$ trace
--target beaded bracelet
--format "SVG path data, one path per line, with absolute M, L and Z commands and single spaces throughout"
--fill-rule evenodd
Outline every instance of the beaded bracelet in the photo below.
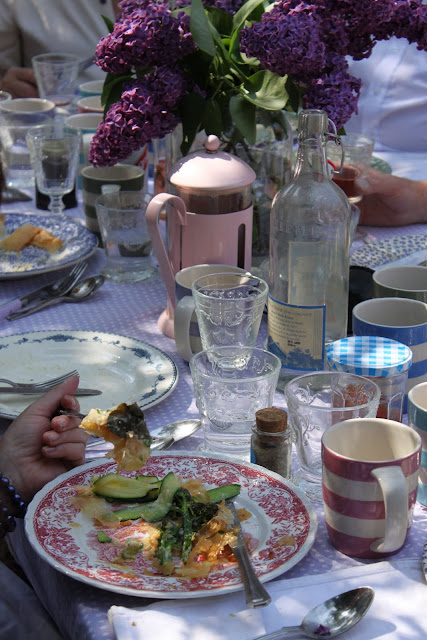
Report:
M 7 478 L 0 472 L 0 538 L 4 538 L 5 534 L 14 530 L 16 526 L 15 517 L 22 518 L 25 516 L 26 510 L 26 505 Z M 1 496 L 5 496 L 8 503 L 12 505 L 14 511 L 14 515 L 9 514 L 9 507 L 6 505 Z

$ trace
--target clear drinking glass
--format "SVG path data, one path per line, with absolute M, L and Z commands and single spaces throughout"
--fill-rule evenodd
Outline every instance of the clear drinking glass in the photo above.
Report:
M 364 135 L 355 133 L 350 133 L 339 137 L 341 137 L 342 146 L 344 151 L 344 161 L 341 173 L 334 173 L 332 176 L 333 182 L 344 191 L 351 203 L 355 204 L 362 200 L 362 195 L 356 194 L 354 183 L 356 179 L 365 175 L 369 168 L 375 142 L 374 139 Z M 341 168 L 341 148 L 336 145 L 329 144 L 327 148 L 327 154 L 329 158 L 334 164 L 337 171 Z
M 197 407 L 200 413 L 204 436 L 204 450 L 211 451 L 249 460 L 252 428 L 256 423 L 255 413 L 260 409 L 272 406 L 281 364 L 279 358 L 270 352 L 255 347 L 218 347 L 196 353 L 190 361 L 190 367 L 195 393 Z M 237 361 L 241 364 L 233 369 L 231 364 Z
M 95 202 L 98 221 L 106 256 L 106 264 L 102 272 L 107 277 L 118 282 L 134 282 L 144 280 L 153 276 L 157 272 L 152 255 L 152 243 L 148 232 L 145 215 L 147 203 L 147 199 L 143 193 L 135 191 L 122 191 L 114 193 L 107 193 L 98 197 Z
M 380 389 L 375 382 L 364 377 L 342 372 L 317 372 L 297 377 L 287 384 L 284 391 L 286 398 L 289 418 L 298 457 L 300 469 L 293 478 L 293 482 L 303 490 L 309 498 L 316 502 L 322 502 L 322 477 L 321 438 L 326 429 L 333 424 L 353 418 L 365 418 L 376 417 L 380 396 Z
M 54 102 L 56 106 L 64 106 L 70 104 L 74 98 L 79 70 L 79 64 L 80 60 L 79 56 L 71 54 L 51 53 L 46 53 L 32 57 L 32 64 L 40 97 L 49 99 Z
M 229 272 L 204 275 L 193 283 L 192 290 L 203 349 L 208 349 L 217 346 L 255 346 L 268 294 L 268 286 L 265 281 L 252 275 Z
M 77 131 L 58 124 L 43 125 L 30 129 L 27 135 L 27 141 L 34 170 L 37 187 L 41 193 L 50 196 L 49 210 L 56 215 L 61 215 L 64 208 L 62 197 L 73 190 L 75 185 L 81 139 L 81 134 Z

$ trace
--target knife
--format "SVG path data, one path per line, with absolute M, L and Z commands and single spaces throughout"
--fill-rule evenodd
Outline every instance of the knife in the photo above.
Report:
M 35 390 L 24 391 L 20 389 L 11 387 L 0 387 L 0 393 L 14 394 L 27 395 L 40 395 L 45 393 L 45 391 L 33 391 Z M 101 395 L 102 391 L 94 389 L 78 388 L 76 392 L 72 395 L 81 396 L 88 396 Z
M 236 541 L 230 544 L 239 566 L 242 576 L 246 599 L 246 603 L 249 607 L 254 608 L 265 606 L 271 602 L 271 597 L 265 589 L 257 576 L 251 563 L 246 544 L 241 527 L 239 518 L 233 500 L 226 500 L 226 505 L 233 515 L 233 527 L 236 531 Z
M 0 304 L 0 319 L 5 319 L 9 315 L 20 310 L 34 300 L 49 292 L 52 285 L 60 283 L 68 278 L 72 272 L 71 272 L 58 281 L 53 281 L 26 294 L 20 297 L 15 298 Z M 88 266 L 86 262 L 82 268 L 81 266 L 79 278 Z

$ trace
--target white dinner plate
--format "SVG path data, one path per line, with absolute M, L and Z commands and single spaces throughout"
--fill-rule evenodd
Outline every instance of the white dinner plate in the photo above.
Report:
M 352 253 L 350 261 L 352 265 L 364 266 L 374 269 L 384 264 L 390 263 L 395 260 L 408 256 L 421 250 L 427 248 L 427 236 L 423 234 L 416 235 L 396 236 L 368 243 L 364 246 L 356 250 Z
M 57 218 L 48 214 L 44 215 L 13 213 L 5 213 L 5 226 L 8 234 L 26 223 L 43 228 L 63 240 L 63 247 L 58 251 L 51 253 L 47 250 L 29 245 L 18 252 L 0 250 L 0 279 L 14 279 L 27 277 L 55 271 L 72 265 L 91 256 L 98 246 L 97 237 L 85 227 L 65 218 Z
M 40 556 L 59 571 L 88 584 L 118 593 L 142 597 L 171 598 L 195 598 L 222 594 L 243 589 L 238 565 L 230 564 L 214 569 L 207 577 L 187 579 L 153 573 L 153 569 L 147 569 L 147 561 L 144 554 L 138 554 L 132 564 L 121 567 L 111 562 L 111 546 L 98 542 L 96 528 L 91 519 L 76 508 L 70 499 L 74 494 L 76 486 L 90 484 L 93 476 L 116 472 L 117 466 L 114 462 L 95 461 L 66 473 L 45 486 L 35 497 L 28 508 L 25 520 L 26 531 L 31 544 Z M 235 482 L 241 485 L 241 491 L 235 502 L 237 508 L 245 508 L 253 515 L 242 523 L 243 530 L 254 548 L 251 559 L 255 570 L 261 581 L 266 582 L 294 567 L 308 552 L 314 541 L 317 528 L 317 518 L 311 503 L 300 490 L 277 474 L 253 464 L 223 459 L 215 454 L 203 455 L 165 452 L 151 457 L 143 470 L 144 474 L 162 477 L 171 471 L 183 478 L 201 478 L 209 488 Z
M 17 382 L 40 382 L 75 369 L 80 373 L 80 387 L 100 389 L 102 395 L 78 397 L 82 413 L 88 413 L 91 408 L 110 409 L 123 402 L 129 404 L 136 402 L 143 410 L 155 405 L 172 393 L 178 381 L 178 370 L 172 359 L 161 350 L 144 342 L 131 338 L 118 335 L 99 332 L 58 330 L 17 334 L 0 338 L 0 369 L 1 375 Z M 14 419 L 34 400 L 37 396 L 24 396 L 1 393 L 0 398 L 0 416 Z

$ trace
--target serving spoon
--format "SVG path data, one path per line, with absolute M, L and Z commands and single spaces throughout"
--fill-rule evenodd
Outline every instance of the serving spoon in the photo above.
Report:
M 374 598 L 374 590 L 370 587 L 360 587 L 335 596 L 310 610 L 306 615 L 300 625 L 283 627 L 277 631 L 259 636 L 252 640 L 272 640 L 292 636 L 296 634 L 319 640 L 321 638 L 333 638 L 349 630 L 361 620 L 368 610 Z

